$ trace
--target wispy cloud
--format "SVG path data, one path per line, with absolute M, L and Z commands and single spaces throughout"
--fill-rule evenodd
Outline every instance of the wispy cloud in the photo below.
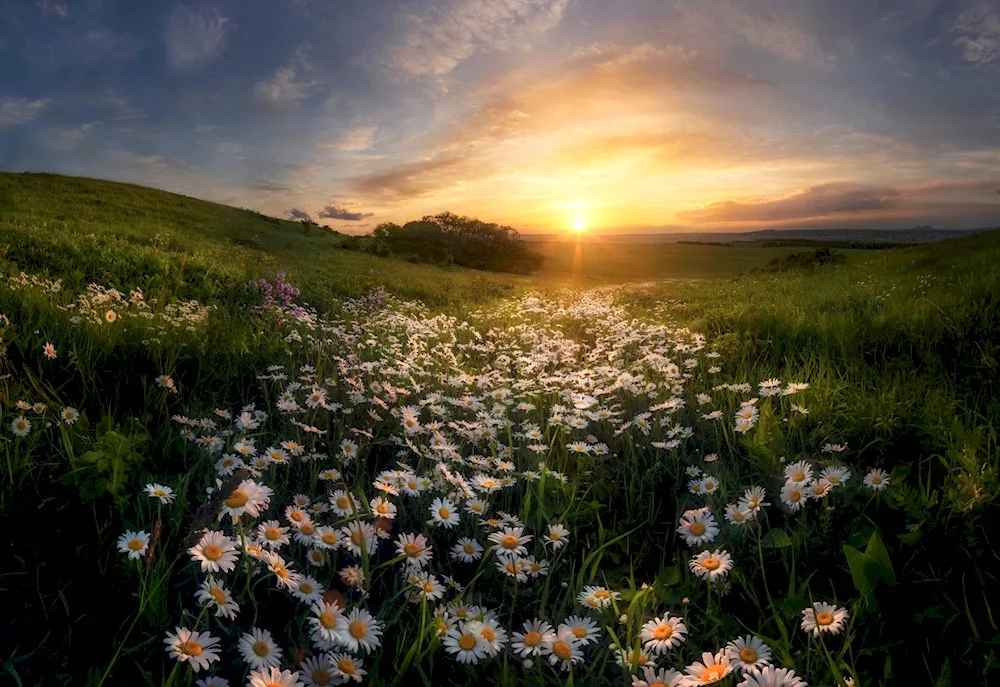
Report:
M 317 215 L 321 218 L 348 221 L 358 221 L 373 216 L 374 213 L 367 212 L 353 211 L 342 205 L 332 204 L 323 208 Z
M 748 200 L 716 202 L 695 210 L 679 213 L 680 219 L 697 223 L 754 222 L 779 222 L 817 218 L 835 215 L 870 212 L 889 209 L 895 206 L 901 192 L 892 186 L 858 184 L 846 182 L 830 182 L 805 188 L 779 198 L 763 200 L 752 199 Z
M 211 61 L 220 55 L 224 48 L 229 27 L 229 20 L 213 9 L 196 10 L 178 3 L 167 18 L 164 29 L 164 39 L 168 63 L 174 68 L 183 70 L 196 68 Z
M 986 65 L 1000 58 L 1000 10 L 995 3 L 981 2 L 961 13 L 952 28 L 952 33 L 957 34 L 955 45 L 961 49 L 963 58 L 969 62 L 980 65 Z
M 557 26 L 564 16 L 569 0 L 446 0 L 432 3 L 425 9 L 412 9 L 405 13 L 401 35 L 394 37 L 395 44 L 387 51 L 384 61 L 390 69 L 412 76 L 442 76 L 452 71 L 462 62 L 480 51 L 502 49 L 524 42 Z
M 54 15 L 62 19 L 66 19 L 69 16 L 68 5 L 54 2 L 51 0 L 36 0 L 36 4 L 41 10 L 47 14 Z
M 314 80 L 305 76 L 313 71 L 313 66 L 308 57 L 308 53 L 311 48 L 310 43 L 305 43 L 297 48 L 290 62 L 275 71 L 271 77 L 257 83 L 254 92 L 258 99 L 272 105 L 283 105 L 296 104 L 307 97 L 313 90 L 316 84 Z
M 0 129 L 15 126 L 35 120 L 54 102 L 49 99 L 41 99 L 31 100 L 21 97 L 9 97 L 0 99 Z
M 370 126 L 365 126 L 346 129 L 342 131 L 332 140 L 319 143 L 319 147 L 330 150 L 345 151 L 363 151 L 370 150 L 374 145 L 374 138 L 378 131 L 378 127 Z

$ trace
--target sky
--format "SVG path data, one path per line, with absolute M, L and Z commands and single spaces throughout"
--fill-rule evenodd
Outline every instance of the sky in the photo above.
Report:
M 532 233 L 562 232 L 742 231 L 769 228 L 971 228 L 1000 225 L 1000 0 L 196 0 L 6 0 L 0 4 L 0 169 L 89 176 L 138 183 L 284 217 L 308 217 L 342 231 L 364 233 L 383 220 L 400 222 L 443 211 L 472 215 Z

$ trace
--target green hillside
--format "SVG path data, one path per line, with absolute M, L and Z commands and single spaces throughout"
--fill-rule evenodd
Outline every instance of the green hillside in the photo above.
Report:
M 1000 492 L 1000 231 L 923 246 L 851 253 L 844 264 L 738 274 L 791 251 L 710 246 L 602 247 L 542 247 L 551 260 L 539 276 L 519 277 L 411 264 L 342 247 L 342 235 L 150 189 L 85 179 L 4 173 L 0 186 L 0 530 L 9 534 L 0 573 L 0 680 L 25 685 L 192 685 L 212 675 L 243 686 L 250 668 L 237 646 L 251 627 L 272 632 L 282 669 L 305 672 L 333 660 L 316 638 L 326 598 L 351 613 L 370 612 L 384 633 L 370 652 L 349 644 L 346 621 L 326 639 L 367 672 L 361 685 L 633 685 L 632 677 L 657 681 L 638 666 L 640 654 L 663 670 L 685 670 L 711 651 L 721 671 L 730 642 L 751 642 L 813 685 L 912 683 L 985 684 L 1000 668 L 994 591 L 1000 571 L 993 531 Z M 456 661 L 437 631 L 463 636 L 459 610 L 485 607 L 509 644 L 467 666 Z M 554 625 L 544 653 L 525 662 L 509 643 L 534 618 Z M 163 649 L 177 628 L 211 633 L 221 651 L 175 655 Z M 566 639 L 573 672 L 556 654 L 557 626 L 588 618 L 590 644 Z M 234 544 L 233 567 L 210 576 L 204 535 Z M 302 295 L 275 286 L 273 303 L 243 284 L 283 272 Z M 402 534 L 421 535 L 430 555 L 416 578 Z M 683 640 L 661 647 L 649 634 L 670 618 L 685 625 Z M 330 527 L 337 544 L 307 533 L 292 515 L 304 496 L 311 525 Z M 818 601 L 834 605 L 823 632 L 802 629 Z M 717 531 L 701 543 L 689 523 L 705 516 Z M 290 572 L 328 591 L 311 595 L 282 576 Z M 272 542 L 280 561 L 260 555 L 246 537 Z M 767 491 L 759 511 L 746 499 L 754 487 Z M 219 597 L 240 606 L 231 619 Z

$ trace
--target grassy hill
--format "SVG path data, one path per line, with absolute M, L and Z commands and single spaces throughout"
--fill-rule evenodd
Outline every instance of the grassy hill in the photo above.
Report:
M 847 264 L 738 275 L 788 249 L 669 246 L 545 246 L 550 266 L 533 279 L 425 266 L 344 249 L 338 234 L 150 189 L 60 176 L 6 174 L 0 182 L 0 531 L 12 533 L 0 575 L 0 679 L 26 685 L 189 685 L 199 678 L 163 651 L 165 632 L 197 626 L 222 639 L 225 656 L 212 670 L 244 685 L 246 668 L 234 646 L 251 625 L 273 631 L 288 669 L 299 649 L 314 656 L 307 607 L 274 584 L 268 571 L 246 556 L 224 579 L 242 607 L 235 622 L 218 617 L 193 601 L 206 576 L 187 552 L 205 526 L 236 537 L 236 528 L 202 507 L 223 478 L 217 462 L 237 437 L 253 437 L 259 450 L 301 443 L 315 459 L 265 465 L 254 478 L 274 489 L 268 517 L 286 523 L 286 508 L 299 493 L 329 505 L 329 491 L 340 488 L 369 504 L 376 477 L 405 463 L 431 486 L 417 495 L 387 495 L 398 508 L 398 532 L 423 532 L 433 544 L 435 580 L 453 576 L 468 587 L 465 598 L 449 587 L 445 599 L 482 603 L 511 631 L 536 612 L 556 622 L 572 613 L 590 614 L 603 634 L 573 671 L 574 684 L 631 685 L 629 666 L 618 667 L 613 640 L 638 646 L 642 622 L 666 614 L 685 617 L 687 640 L 658 659 L 660 667 L 682 667 L 748 633 L 767 641 L 775 660 L 816 684 L 875 684 L 905 679 L 939 685 L 984 684 L 1000 667 L 993 593 L 1000 571 L 993 531 L 1000 491 L 1000 231 L 900 250 L 851 252 Z M 440 648 L 430 604 L 406 603 L 410 588 L 387 542 L 379 558 L 331 550 L 312 568 L 298 538 L 281 550 L 297 571 L 310 573 L 351 608 L 367 607 L 387 625 L 382 649 L 364 656 L 365 684 L 565 685 L 565 675 L 541 659 L 531 668 L 509 654 L 466 669 Z M 467 480 L 511 474 L 483 455 L 508 459 L 518 480 L 509 489 L 479 494 L 488 507 L 520 517 L 535 555 L 551 564 L 548 575 L 514 583 L 486 555 L 469 570 L 447 553 L 459 534 L 492 545 L 467 510 L 454 530 L 427 521 L 433 497 L 447 492 L 429 430 L 407 434 L 404 415 L 435 428 L 471 463 L 447 463 Z M 693 549 L 676 533 L 682 513 L 705 506 L 714 512 L 722 534 L 710 545 L 731 551 L 736 567 L 722 586 L 706 585 L 690 565 Z M 819 470 L 849 466 L 851 482 L 795 511 L 783 495 L 786 468 L 800 460 Z M 289 309 L 268 310 L 243 283 L 281 271 L 321 310 L 300 319 Z M 800 630 L 803 610 L 815 601 L 831 601 L 851 613 L 841 632 L 817 638 Z M 750 484 L 765 485 L 769 507 L 744 529 L 724 517 Z M 128 529 L 152 535 L 145 557 L 126 559 L 116 541 Z M 590 584 L 617 590 L 622 597 L 598 612 L 578 602 Z M 694 496 L 686 471 L 694 467 L 720 483 L 718 496 Z M 253 431 L 232 422 L 247 402 L 271 416 Z M 570 543 L 557 552 L 541 544 L 551 523 L 566 525 Z M 469 433 L 496 412 L 503 418 L 493 442 Z M 345 565 L 364 569 L 365 597 L 342 580 Z M 861 482 L 870 468 L 884 469 L 889 488 L 874 492 Z M 146 496 L 146 483 L 166 484 L 177 497 L 165 504 Z M 752 428 L 733 424 L 749 404 L 758 410 Z M 577 430 L 551 419 L 566 412 L 587 421 Z M 613 419 L 585 418 L 584 408 L 606 407 Z M 334 404 L 307 405 L 314 385 Z M 481 413 L 448 400 L 479 398 Z M 353 441 L 359 458 L 345 461 L 343 441 Z M 371 288 L 427 304 L 404 304 Z M 603 287 L 582 293 L 563 286 Z

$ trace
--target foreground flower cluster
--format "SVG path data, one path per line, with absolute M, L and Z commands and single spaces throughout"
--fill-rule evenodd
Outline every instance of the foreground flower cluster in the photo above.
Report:
M 637 321 L 616 303 L 613 290 L 551 300 L 528 297 L 462 320 L 428 314 L 417 304 L 397 302 L 382 291 L 346 304 L 339 316 L 322 317 L 289 304 L 284 337 L 299 362 L 262 370 L 258 398 L 237 408 L 218 408 L 198 419 L 176 414 L 177 429 L 196 453 L 212 510 L 181 554 L 197 591 L 183 599 L 191 621 L 165 632 L 168 656 L 197 673 L 215 672 L 197 684 L 220 687 L 241 674 L 250 686 L 347 684 L 389 664 L 402 671 L 437 654 L 453 660 L 451 670 L 504 661 L 557 679 L 568 672 L 618 672 L 638 687 L 710 684 L 737 672 L 739 685 L 804 685 L 785 646 L 778 657 L 767 637 L 752 633 L 718 637 L 707 620 L 731 590 L 734 570 L 753 578 L 761 548 L 776 526 L 859 492 L 853 469 L 840 459 L 846 447 L 833 444 L 773 467 L 751 463 L 736 453 L 740 437 L 753 436 L 762 422 L 801 423 L 809 411 L 794 402 L 810 385 L 795 380 L 727 381 L 720 357 L 700 335 L 665 324 Z M 679 537 L 660 545 L 686 564 L 682 584 L 698 593 L 705 606 L 670 600 L 662 581 L 634 586 L 626 576 L 605 580 L 594 561 L 607 542 L 581 502 L 599 474 L 639 480 L 656 468 L 677 476 L 677 493 L 658 491 L 656 507 Z M 852 619 L 848 608 L 817 598 L 800 612 L 801 642 L 841 633 Z M 117 543 L 124 557 L 140 561 L 149 552 L 150 534 L 126 531 Z M 170 484 L 152 483 L 143 497 L 168 505 L 175 498 Z M 888 476 L 875 469 L 863 481 L 871 491 L 885 488 Z

